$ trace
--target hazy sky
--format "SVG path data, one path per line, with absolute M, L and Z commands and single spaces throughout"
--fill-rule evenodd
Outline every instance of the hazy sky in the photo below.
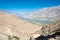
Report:
M 0 10 L 3 10 L 12 11 L 17 13 L 21 13 L 19 14 L 23 15 L 27 13 L 41 8 L 53 6 L 60 5 L 60 0 L 0 0 Z

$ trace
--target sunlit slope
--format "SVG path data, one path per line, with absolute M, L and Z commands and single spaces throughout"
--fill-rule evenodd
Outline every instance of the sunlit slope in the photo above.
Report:
M 18 33 L 22 33 L 25 34 L 23 33 L 30 34 L 31 34 L 41 29 L 43 27 L 41 26 L 40 26 L 33 24 L 26 22 L 28 21 L 23 21 L 23 20 L 13 15 L 8 14 L 0 13 L 0 33 L 11 35 L 19 35 L 17 36 L 21 35 Z

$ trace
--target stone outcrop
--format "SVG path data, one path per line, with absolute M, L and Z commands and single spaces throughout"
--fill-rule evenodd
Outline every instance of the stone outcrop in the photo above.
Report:
M 60 20 L 56 20 L 56 21 L 43 27 L 43 32 L 44 30 L 45 35 L 49 35 L 55 33 L 56 32 L 60 32 Z

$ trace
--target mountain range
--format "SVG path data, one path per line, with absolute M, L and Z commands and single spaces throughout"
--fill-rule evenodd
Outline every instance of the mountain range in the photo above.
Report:
M 24 17 L 24 20 L 26 20 L 33 23 L 40 24 L 40 23 L 43 24 L 48 24 L 56 20 L 60 19 L 60 5 L 56 6 L 54 6 L 50 7 L 42 8 L 30 13 Z

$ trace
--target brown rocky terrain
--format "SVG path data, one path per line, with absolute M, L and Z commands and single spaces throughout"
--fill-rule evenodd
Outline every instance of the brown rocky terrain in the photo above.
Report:
M 38 36 L 40 36 L 39 38 L 39 40 L 60 40 L 60 20 L 57 20 L 56 22 L 50 24 L 45 26 L 42 26 L 42 25 L 35 25 L 35 24 L 33 24 L 26 21 L 25 21 L 19 18 L 20 18 L 10 14 L 4 14 L 4 12 L 0 12 L 0 34 L 1 36 L 0 36 L 0 40 L 7 40 L 6 38 L 8 38 L 5 36 L 4 35 L 16 36 L 20 38 L 20 40 L 29 40 L 30 39 L 30 37 L 35 37 L 36 38 L 36 40 L 38 39 L 36 37 Z M 4 34 L 3 36 L 2 34 Z M 41 35 L 43 35 L 41 36 Z M 4 37 L 3 37 L 4 36 Z M 5 38 L 4 38 L 5 37 Z
M 4 14 L 4 12 L 0 12 L 0 33 L 7 35 L 16 36 L 22 38 L 21 40 L 26 40 L 24 38 L 26 38 L 30 35 L 34 33 L 42 28 L 42 26 L 35 25 L 21 19 L 13 15 L 9 14 Z M 28 35 L 28 36 L 27 37 L 27 35 Z M 25 36 L 26 37 L 24 37 L 24 36 Z

